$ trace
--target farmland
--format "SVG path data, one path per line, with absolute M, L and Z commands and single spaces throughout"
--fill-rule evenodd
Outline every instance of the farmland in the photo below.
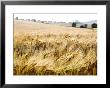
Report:
M 95 29 L 80 28 L 70 27 L 61 26 L 50 24 L 48 24 L 33 22 L 24 21 L 14 20 L 14 44 L 13 48 L 14 50 L 13 54 L 14 58 L 13 68 L 13 74 L 16 75 L 97 75 L 97 30 Z

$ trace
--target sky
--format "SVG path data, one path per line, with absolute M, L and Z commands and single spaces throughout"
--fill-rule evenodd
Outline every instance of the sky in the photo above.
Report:
M 34 19 L 44 21 L 49 21 L 64 22 L 75 22 L 76 20 L 80 22 L 87 22 L 93 20 L 97 20 L 97 14 L 93 13 L 94 14 L 86 13 L 70 13 L 66 14 L 68 13 L 59 14 L 57 13 L 53 14 L 49 14 L 49 13 L 44 14 L 40 13 L 42 14 L 38 13 L 39 14 L 35 13 L 37 14 L 33 13 L 35 14 L 14 14 L 14 18 L 18 17 L 18 19 Z

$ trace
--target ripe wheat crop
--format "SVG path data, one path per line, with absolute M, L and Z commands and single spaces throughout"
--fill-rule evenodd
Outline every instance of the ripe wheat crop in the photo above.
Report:
M 98 31 L 90 29 L 89 29 L 82 31 L 84 29 L 81 29 L 73 31 L 73 33 L 69 32 L 66 33 L 64 32 L 56 34 L 54 33 L 45 33 L 39 32 L 41 33 L 33 32 L 28 32 L 24 31 L 21 33 L 15 33 L 14 36 L 14 60 L 13 74 L 16 75 L 97 75 L 97 45 L 96 38 L 97 40 L 96 32 Z

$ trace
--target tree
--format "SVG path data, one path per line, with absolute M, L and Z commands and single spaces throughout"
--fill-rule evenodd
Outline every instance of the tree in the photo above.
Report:
M 84 28 L 87 28 L 87 24 L 83 25 L 86 27 Z
M 76 27 L 76 23 L 74 21 L 72 24 L 72 27 Z
M 14 18 L 17 20 L 18 20 L 18 17 Z
M 32 19 L 33 22 L 36 22 L 36 19 Z
M 92 26 L 92 28 L 97 28 L 97 24 L 95 23 L 93 23 Z
M 80 28 L 85 28 L 84 25 L 81 25 Z

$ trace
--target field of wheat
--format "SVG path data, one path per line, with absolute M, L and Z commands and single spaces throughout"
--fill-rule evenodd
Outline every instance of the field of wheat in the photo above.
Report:
M 21 22 L 17 21 L 19 22 L 14 22 L 14 50 L 13 54 L 14 58 L 13 69 L 13 74 L 16 75 L 97 75 L 97 30 L 95 29 L 74 28 L 72 27 L 62 27 L 54 25 L 44 24 L 31 23 Z

